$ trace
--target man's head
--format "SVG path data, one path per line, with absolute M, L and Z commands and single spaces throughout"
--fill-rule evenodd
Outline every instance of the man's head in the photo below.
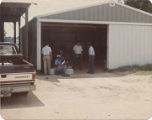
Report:
M 93 45 L 92 44 L 91 42 L 88 42 L 88 45 L 89 47 Z
M 63 52 L 61 49 L 59 52 L 62 56 Z
M 79 40 L 77 43 L 77 45 L 80 45 L 81 44 Z
M 49 46 L 49 43 L 47 42 L 45 42 L 45 46 Z
M 62 56 L 58 54 L 56 57 L 57 60 L 58 58 L 58 61 L 61 57 Z

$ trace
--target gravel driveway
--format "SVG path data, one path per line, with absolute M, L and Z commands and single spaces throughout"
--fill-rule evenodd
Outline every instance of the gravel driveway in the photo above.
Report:
M 148 72 L 140 72 L 136 73 L 130 72 L 124 72 L 122 73 L 116 72 L 114 73 L 98 73 L 91 75 L 84 73 L 79 73 L 74 75 L 70 77 L 55 76 L 46 76 L 38 75 L 36 82 L 36 90 L 30 93 L 26 96 L 22 95 L 15 95 L 10 98 L 6 98 L 2 99 L 1 113 L 4 118 L 10 120 L 8 119 L 20 120 L 24 119 L 28 120 L 41 119 L 43 120 L 48 119 L 83 119 L 81 120 L 88 119 L 92 120 L 95 119 L 119 119 L 125 120 L 134 119 L 141 120 L 139 119 L 148 120 L 152 115 L 152 72 L 146 73 Z

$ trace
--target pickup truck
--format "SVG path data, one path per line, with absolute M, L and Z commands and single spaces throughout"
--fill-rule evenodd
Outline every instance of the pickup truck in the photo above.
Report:
M 0 42 L 0 97 L 6 97 L 10 96 L 14 93 L 24 93 L 24 94 L 29 92 L 30 91 L 35 90 L 35 80 L 36 72 L 33 65 L 24 59 L 21 53 L 20 55 L 18 49 L 16 45 L 11 43 Z

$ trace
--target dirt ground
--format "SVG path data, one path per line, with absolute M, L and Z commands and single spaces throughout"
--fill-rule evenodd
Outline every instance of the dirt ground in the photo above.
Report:
M 36 90 L 30 93 L 26 96 L 20 95 L 16 95 L 9 98 L 2 99 L 1 103 L 1 115 L 6 119 L 22 120 L 22 119 L 26 120 L 43 119 L 41 120 L 50 119 L 80 119 L 84 120 L 89 119 L 91 120 L 96 119 L 104 119 L 109 120 L 113 119 L 126 120 L 134 119 L 139 120 L 148 120 L 148 118 L 152 117 L 152 72 L 144 72 L 116 72 L 110 73 L 106 72 L 102 73 L 97 73 L 93 75 L 90 75 L 86 73 L 80 72 L 73 75 L 69 77 L 55 76 L 37 76 L 36 85 Z

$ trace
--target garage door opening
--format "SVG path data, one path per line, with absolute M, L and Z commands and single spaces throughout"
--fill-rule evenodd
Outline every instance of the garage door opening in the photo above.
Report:
M 88 67 L 88 42 L 91 42 L 93 45 L 96 53 L 95 60 L 95 70 L 102 70 L 106 68 L 107 60 L 107 26 L 109 25 L 89 24 L 79 24 L 61 23 L 42 23 L 42 39 L 41 37 L 42 43 L 42 48 L 48 42 L 53 50 L 53 55 L 55 60 L 56 56 L 56 54 L 58 54 L 59 49 L 62 50 L 63 50 L 65 58 L 68 60 L 71 65 L 72 65 L 73 61 L 73 47 L 77 41 L 81 41 L 80 42 L 83 48 L 83 60 L 82 64 L 83 64 L 82 68 L 85 69 L 89 68 Z M 53 62 L 52 65 L 54 62 L 53 60 Z

